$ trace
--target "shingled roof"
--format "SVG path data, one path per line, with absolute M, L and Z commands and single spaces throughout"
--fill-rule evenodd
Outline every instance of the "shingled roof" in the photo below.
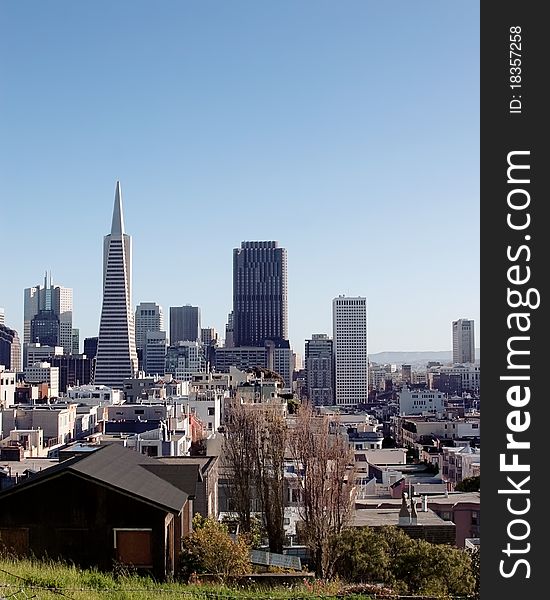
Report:
M 170 512 L 180 513 L 189 496 L 180 486 L 176 486 L 163 478 L 161 473 L 155 474 L 149 467 L 158 465 L 157 461 L 118 444 L 108 444 L 89 454 L 74 457 L 42 471 L 24 482 L 7 489 L 0 493 L 0 500 L 8 495 L 17 493 L 29 487 L 38 485 L 44 480 L 67 473 L 72 473 L 154 505 Z

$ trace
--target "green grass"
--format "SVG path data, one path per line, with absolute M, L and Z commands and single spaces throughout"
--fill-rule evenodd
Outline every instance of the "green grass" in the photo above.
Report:
M 0 597 L 21 600 L 32 597 L 46 600 L 68 598 L 75 600 L 139 600 L 153 598 L 164 600 L 198 600 L 221 599 L 251 600 L 259 599 L 286 600 L 313 600 L 319 598 L 343 598 L 338 594 L 340 587 L 337 583 L 324 584 L 317 582 L 287 587 L 270 588 L 232 587 L 221 585 L 205 584 L 159 583 L 150 578 L 130 573 L 103 573 L 96 570 L 83 570 L 74 566 L 52 561 L 45 561 L 0 557 Z M 344 596 L 349 599 L 366 600 L 369 596 L 356 594 Z

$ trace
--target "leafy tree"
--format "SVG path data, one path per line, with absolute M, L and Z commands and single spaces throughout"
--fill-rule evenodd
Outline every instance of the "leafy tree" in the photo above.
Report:
M 337 539 L 339 557 L 336 564 L 336 573 L 352 582 L 375 583 L 382 583 L 400 593 L 424 595 L 472 595 L 476 587 L 476 578 L 472 555 L 467 551 L 445 545 L 430 544 L 424 540 L 413 540 L 397 527 L 383 527 L 376 530 L 369 528 L 345 529 Z
M 480 552 L 479 547 L 475 549 L 470 551 L 470 557 L 471 555 L 473 573 L 475 581 L 474 592 L 474 598 L 479 600 L 480 594 Z
M 374 529 L 367 527 L 360 528 L 347 528 L 337 537 L 338 557 L 335 567 L 335 572 L 344 578 L 354 582 L 383 582 L 388 585 L 395 583 L 392 573 L 392 558 L 388 541 L 383 536 L 376 533 Z M 409 543 L 410 539 L 404 534 L 403 543 Z
M 287 407 L 288 413 L 289 415 L 293 415 L 297 413 L 299 405 L 299 402 L 294 398 L 289 398 L 287 402 Z
M 429 462 L 425 459 L 422 464 L 426 465 L 425 473 L 435 475 L 439 473 L 439 465 L 436 463 Z
M 179 572 L 181 576 L 187 579 L 194 573 L 209 573 L 218 575 L 222 581 L 231 575 L 243 575 L 251 571 L 250 554 L 250 545 L 246 536 L 240 536 L 235 540 L 229 535 L 227 525 L 210 518 L 205 518 L 200 515 L 196 515 L 193 520 L 193 532 L 183 540 L 180 558 L 180 567 Z
M 476 476 L 474 477 L 466 478 L 461 481 L 455 485 L 455 491 L 469 492 L 473 492 L 480 491 L 480 476 Z

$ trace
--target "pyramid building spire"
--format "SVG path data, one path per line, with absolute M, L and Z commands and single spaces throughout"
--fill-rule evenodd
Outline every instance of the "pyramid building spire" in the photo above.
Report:
M 120 235 L 124 234 L 124 223 L 122 203 L 122 195 L 121 190 L 120 181 L 116 181 L 115 197 L 112 220 L 111 233 L 113 235 Z
M 134 377 L 138 367 L 138 363 L 135 345 L 135 334 L 131 295 L 132 267 L 132 252 L 131 237 L 124 230 L 120 183 L 117 180 L 111 232 L 104 237 L 103 302 L 100 322 L 94 379 L 94 383 L 122 389 L 124 379 Z

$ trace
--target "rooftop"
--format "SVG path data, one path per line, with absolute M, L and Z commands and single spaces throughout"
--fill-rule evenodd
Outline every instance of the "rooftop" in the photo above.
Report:
M 67 473 L 72 473 L 162 509 L 177 513 L 181 511 L 188 497 L 184 491 L 150 470 L 158 466 L 158 461 L 116 444 L 109 444 L 100 447 L 97 451 L 83 454 L 69 459 L 43 470 L 35 476 L 0 493 L 0 501 L 5 495 L 17 493 L 21 490 L 30 486 L 38 485 L 44 480 Z
M 442 494 L 429 496 L 428 501 L 429 504 L 454 505 L 461 503 L 467 503 L 480 504 L 480 492 L 449 492 L 448 495 Z M 367 499 L 356 502 L 356 507 L 363 509 L 387 508 L 395 505 L 398 510 L 402 502 L 401 498 L 393 498 L 375 499 Z M 420 515 L 420 509 L 416 509 L 418 510 Z M 417 498 L 419 501 L 419 495 Z
M 365 526 L 372 526 L 376 527 L 385 526 L 398 525 L 399 517 L 399 513 L 402 501 L 399 498 L 398 503 L 395 507 L 379 509 L 380 508 L 356 508 L 352 518 L 352 526 L 358 527 Z M 443 526 L 454 527 L 453 522 L 445 521 L 429 508 L 425 513 L 417 506 L 417 525 L 422 526 Z

